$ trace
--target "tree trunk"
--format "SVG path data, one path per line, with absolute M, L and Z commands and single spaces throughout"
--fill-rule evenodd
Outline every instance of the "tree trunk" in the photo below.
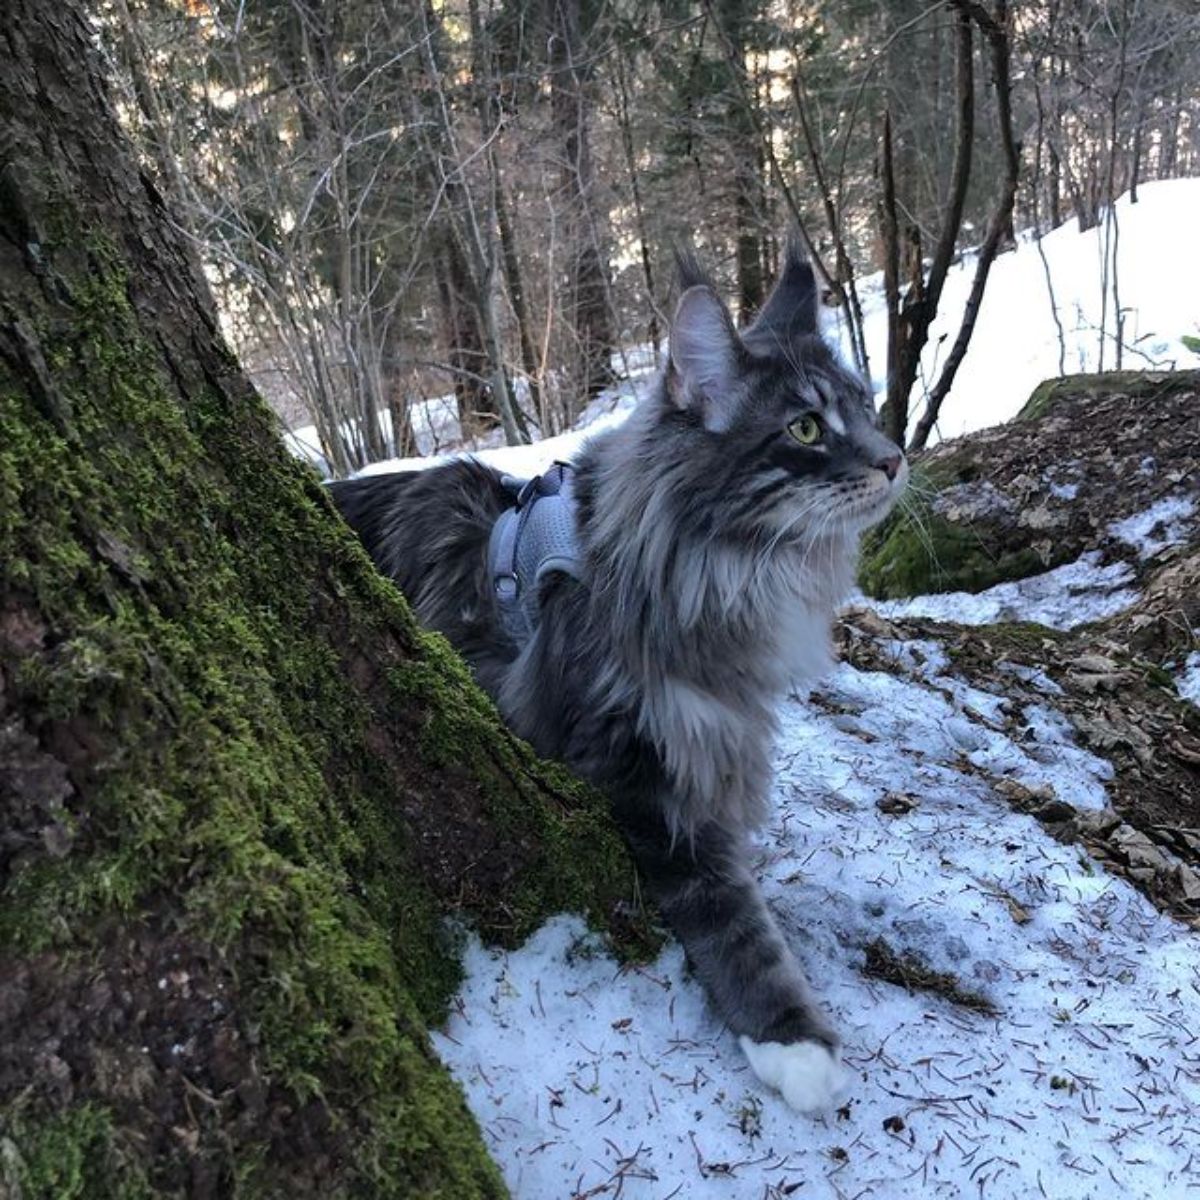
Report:
M 1051 229 L 1057 228 L 1062 224 L 1061 201 L 1061 166 L 1057 151 L 1051 142 L 1049 149 L 1049 158 L 1050 166 L 1048 180 Z
M 615 380 L 611 361 L 616 345 L 609 291 L 607 249 L 603 244 L 603 218 L 597 202 L 598 185 L 595 174 L 592 145 L 592 77 L 594 70 L 585 53 L 580 0 L 550 0 L 551 78 L 551 105 L 562 157 L 562 189 L 569 206 L 565 215 L 568 264 L 567 315 L 574 343 L 570 350 L 572 386 L 566 400 L 568 425 L 587 402 Z
M 766 282 L 763 269 L 762 240 L 764 196 L 761 148 L 758 141 L 756 120 L 752 107 L 757 104 L 756 92 L 745 79 L 746 29 L 749 13 L 745 0 L 720 0 L 716 9 L 726 47 L 730 74 L 728 85 L 728 123 L 729 149 L 733 162 L 734 215 L 739 317 L 746 324 L 761 306 L 765 298 Z
M 542 409 L 539 358 L 534 344 L 532 323 L 526 298 L 521 260 L 512 224 L 507 193 L 498 160 L 494 155 L 490 161 L 495 174 L 497 229 L 499 234 L 505 282 L 517 327 L 522 369 L 525 375 L 528 392 L 528 406 L 538 423 L 541 436 L 547 436 Z
M 653 351 L 657 352 L 661 331 L 660 312 L 655 293 L 655 285 L 645 210 L 642 198 L 638 164 L 633 141 L 628 83 L 622 49 L 618 49 L 615 58 L 618 104 L 617 114 L 632 200 L 645 293 L 645 301 L 650 313 L 647 326 L 647 338 Z
M 444 234 L 439 241 L 439 268 L 436 273 L 438 298 L 442 312 L 442 330 L 446 356 L 451 373 L 460 425 L 464 437 L 470 438 L 494 428 L 498 421 L 498 413 L 485 376 L 489 366 L 473 298 L 475 287 L 461 246 L 449 221 L 444 221 Z
M 75 5 L 10 0 L 0 20 L 0 1146 L 0 1194 L 25 1197 L 206 1196 L 499 1196 L 504 1190 L 457 1089 L 429 1049 L 425 1025 L 444 1008 L 459 969 L 441 917 L 453 905 L 489 936 L 518 939 L 550 912 L 579 907 L 603 916 L 633 885 L 627 858 L 594 796 L 534 758 L 506 733 L 455 657 L 415 627 L 406 605 L 373 571 L 309 471 L 282 451 L 270 415 L 225 349 L 201 275 L 161 198 L 124 143 L 98 72 L 91 31 Z

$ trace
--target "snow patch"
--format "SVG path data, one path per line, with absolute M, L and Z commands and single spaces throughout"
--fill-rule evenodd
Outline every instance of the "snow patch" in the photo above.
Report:
M 647 378 L 628 382 L 607 393 L 585 412 L 578 427 L 567 433 L 526 445 L 510 446 L 499 445 L 473 450 L 471 456 L 497 469 L 521 478 L 530 478 L 546 470 L 557 461 L 568 461 L 576 457 L 581 446 L 590 436 L 623 423 L 648 385 Z M 397 471 L 425 469 L 461 456 L 457 453 L 430 457 L 394 458 L 370 464 L 358 472 L 359 476 L 386 474 Z
M 997 255 L 990 273 L 972 340 L 944 405 L 931 442 L 999 424 L 1016 415 L 1039 384 L 1058 375 L 1099 371 L 1102 341 L 1105 369 L 1114 368 L 1111 295 L 1105 336 L 1101 337 L 1103 223 L 1083 234 L 1073 220 L 1047 233 L 1041 241 L 1053 286 L 1053 302 L 1064 330 L 1061 352 L 1041 253 L 1030 233 L 1022 234 L 1014 250 Z M 1196 316 L 1194 280 L 1200 276 L 1200 240 L 1190 235 L 1200 203 L 1200 179 L 1179 179 L 1139 187 L 1137 205 L 1123 195 L 1113 210 L 1119 227 L 1118 270 L 1125 342 L 1123 369 L 1176 369 L 1194 361 L 1179 340 Z M 948 274 L 912 398 L 913 415 L 918 417 L 922 390 L 932 389 L 961 320 L 975 271 L 976 254 L 965 254 Z M 887 321 L 881 274 L 859 281 L 867 348 L 878 393 L 882 394 L 887 356 Z M 831 322 L 831 334 L 840 340 L 846 360 L 851 361 L 850 342 L 838 316 Z
M 1056 498 L 1071 501 L 1077 497 L 1079 489 L 1079 485 L 1075 482 L 1063 483 L 1059 483 L 1052 481 L 1048 483 L 1048 489 L 1051 495 Z
M 584 409 L 570 432 L 526 445 L 506 446 L 499 428 L 469 446 L 463 446 L 455 396 L 449 395 L 411 403 L 410 420 L 419 455 L 379 460 L 364 467 L 357 475 L 385 474 L 399 471 L 424 469 L 467 453 L 504 471 L 518 475 L 535 475 L 548 468 L 554 461 L 573 457 L 586 437 L 624 421 L 651 382 L 656 361 L 648 347 L 635 347 L 628 357 L 629 377 L 601 394 Z M 330 474 L 329 465 L 322 452 L 316 426 L 308 425 L 284 433 L 284 441 L 293 454 L 311 462 L 327 478 Z M 378 413 L 384 441 L 391 441 L 391 413 L 385 410 Z M 352 422 L 342 426 L 347 437 L 353 439 L 358 423 Z
M 1188 496 L 1175 495 L 1163 498 L 1143 512 L 1109 525 L 1109 533 L 1137 550 L 1141 558 L 1146 559 L 1171 545 L 1181 544 L 1187 540 L 1188 531 L 1185 524 L 1194 516 L 1196 507 L 1194 499 Z
M 1133 604 L 1138 593 L 1127 586 L 1134 580 L 1134 571 L 1125 563 L 1100 565 L 1100 552 L 1090 551 L 1074 562 L 1019 580 L 1004 582 L 978 593 L 956 592 L 924 595 L 902 600 L 880 601 L 864 598 L 859 601 L 890 618 L 913 616 L 970 625 L 1018 621 L 1036 622 L 1062 631 L 1110 616 Z
M 1185 662 L 1183 668 L 1176 682 L 1177 690 L 1182 697 L 1200 708 L 1200 651 L 1190 653 Z

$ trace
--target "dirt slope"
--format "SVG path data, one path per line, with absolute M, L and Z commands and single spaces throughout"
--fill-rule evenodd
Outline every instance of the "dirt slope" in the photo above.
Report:
M 846 613 L 839 633 L 843 655 L 857 666 L 894 671 L 905 669 L 888 650 L 899 639 L 935 639 L 950 655 L 949 674 L 1006 698 L 1006 729 L 1020 732 L 1028 706 L 1047 701 L 1070 720 L 1078 743 L 1112 763 L 1111 807 L 1101 814 L 1077 812 L 1058 798 L 1012 785 L 1002 789 L 1015 806 L 1034 815 L 1063 840 L 1080 842 L 1107 868 L 1123 874 L 1160 905 L 1193 922 L 1200 920 L 1200 709 L 1180 696 L 1173 673 L 1200 644 L 1200 372 L 1085 375 L 1042 384 L 1015 421 L 938 446 L 915 464 L 916 495 L 865 548 L 861 583 L 868 594 L 884 598 L 949 591 L 977 591 L 1005 580 L 1024 578 L 1087 556 L 1097 568 L 1124 563 L 1123 585 L 1137 598 L 1114 615 L 1064 631 L 1022 621 L 972 626 L 911 617 L 891 621 L 866 608 Z

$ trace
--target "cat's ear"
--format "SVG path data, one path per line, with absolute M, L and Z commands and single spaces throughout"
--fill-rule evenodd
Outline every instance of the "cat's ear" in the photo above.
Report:
M 701 411 L 706 427 L 719 432 L 729 427 L 736 407 L 740 348 L 738 336 L 727 308 L 709 285 L 698 284 L 687 288 L 679 300 L 672 323 L 670 337 L 670 392 L 676 404 Z
M 794 234 L 788 240 L 779 277 L 769 297 L 754 321 L 742 334 L 749 345 L 757 343 L 769 348 L 776 346 L 789 347 L 799 336 L 816 336 L 819 332 L 818 309 L 818 291 L 814 272 L 804 253 L 798 235 Z

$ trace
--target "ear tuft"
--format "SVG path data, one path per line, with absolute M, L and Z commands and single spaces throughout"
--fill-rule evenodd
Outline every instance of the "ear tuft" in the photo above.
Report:
M 707 287 L 715 292 L 715 285 L 710 275 L 705 271 L 696 255 L 690 248 L 676 244 L 673 249 L 678 291 L 681 296 L 693 287 Z
M 709 285 L 699 284 L 688 288 L 680 298 L 671 327 L 670 342 L 671 365 L 682 388 L 677 400 L 683 407 L 697 407 L 702 411 L 706 426 L 715 430 L 727 428 L 732 414 L 734 391 L 738 376 L 738 337 L 727 308 Z
M 779 277 L 774 288 L 756 319 L 742 334 L 747 342 L 768 345 L 782 344 L 786 346 L 798 336 L 815 336 L 819 333 L 818 312 L 819 297 L 814 271 L 805 254 L 798 233 L 792 233 L 788 240 Z

